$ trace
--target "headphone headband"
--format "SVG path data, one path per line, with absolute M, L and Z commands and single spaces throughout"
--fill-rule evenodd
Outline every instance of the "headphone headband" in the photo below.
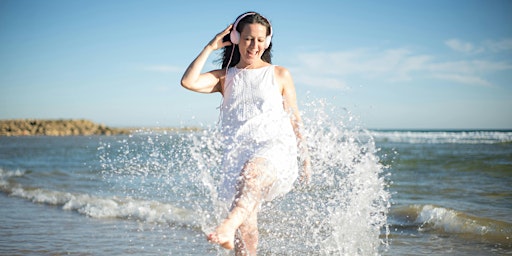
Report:
M 238 25 L 239 22 L 244 18 L 251 15 L 255 15 L 258 13 L 253 12 L 249 12 L 242 15 L 237 18 L 230 33 L 230 41 L 234 44 L 239 44 L 240 40 L 240 33 L 236 29 Z M 266 38 L 265 45 L 265 49 L 267 49 L 270 45 L 271 40 L 273 32 L 272 25 L 271 27 L 270 21 L 266 18 L 262 16 L 269 24 L 269 28 L 270 32 L 268 36 Z

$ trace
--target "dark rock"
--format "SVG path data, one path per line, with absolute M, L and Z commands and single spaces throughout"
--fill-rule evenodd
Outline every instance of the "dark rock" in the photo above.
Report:
M 113 128 L 87 120 L 63 120 L 65 119 L 55 120 L 23 119 L 16 120 L 0 120 L 0 136 L 35 136 L 39 135 L 44 136 L 66 136 L 89 135 L 113 135 L 130 134 L 131 132 L 129 129 Z

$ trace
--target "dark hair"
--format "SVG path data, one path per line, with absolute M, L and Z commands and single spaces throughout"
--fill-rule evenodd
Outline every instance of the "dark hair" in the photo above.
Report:
M 258 13 L 254 12 L 255 14 L 247 16 L 240 20 L 236 28 L 232 28 L 241 33 L 245 25 L 250 24 L 260 24 L 266 27 L 267 32 L 267 36 L 270 35 L 271 29 L 272 29 L 269 21 L 265 17 Z M 233 55 L 230 62 L 229 67 L 235 66 L 240 60 L 240 55 L 238 45 L 233 44 L 223 48 L 223 52 L 221 58 L 219 58 L 218 62 L 222 62 L 222 68 L 226 68 L 230 59 L 231 53 L 233 51 Z M 271 64 L 271 57 L 272 41 L 261 57 L 261 59 L 264 61 Z M 223 41 L 230 41 L 230 36 L 228 33 L 223 39 Z M 240 17 L 249 12 L 247 12 L 237 17 Z

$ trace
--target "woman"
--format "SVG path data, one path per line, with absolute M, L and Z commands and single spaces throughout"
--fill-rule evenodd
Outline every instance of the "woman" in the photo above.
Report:
M 272 27 L 266 18 L 255 12 L 247 12 L 238 17 L 234 24 L 229 26 L 213 38 L 189 66 L 182 77 L 181 83 L 184 88 L 201 93 L 221 93 L 224 99 L 221 108 L 222 134 L 225 148 L 223 163 L 224 186 L 219 188 L 221 197 L 232 202 L 228 216 L 222 222 L 207 238 L 210 242 L 216 243 L 227 249 L 234 249 L 240 255 L 256 255 L 258 240 L 257 213 L 262 202 L 286 194 L 291 188 L 298 175 L 297 156 L 297 147 L 303 157 L 301 179 L 307 182 L 310 178 L 309 163 L 305 142 L 300 132 L 301 119 L 297 105 L 295 88 L 289 72 L 285 67 L 271 65 Z M 201 73 L 207 59 L 212 52 L 224 48 L 222 69 Z

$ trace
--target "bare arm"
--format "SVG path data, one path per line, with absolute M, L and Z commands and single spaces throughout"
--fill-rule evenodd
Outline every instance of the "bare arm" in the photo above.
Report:
M 181 85 L 185 88 L 195 92 L 206 93 L 221 92 L 221 79 L 224 74 L 223 70 L 215 70 L 204 73 L 201 72 L 210 54 L 214 51 L 231 44 L 230 42 L 223 42 L 222 40 L 225 35 L 229 34 L 232 24 L 224 30 L 216 35 L 192 62 L 185 71 L 181 80 Z
M 284 110 L 291 114 L 291 122 L 297 139 L 297 143 L 299 151 L 299 156 L 302 162 L 303 167 L 303 171 L 300 176 L 301 180 L 307 183 L 311 180 L 311 166 L 309 154 L 305 137 L 301 133 L 303 124 L 298 107 L 297 103 L 296 92 L 292 77 L 290 73 L 286 68 L 282 67 L 276 66 L 276 76 L 279 83 L 281 87 L 283 98 Z

